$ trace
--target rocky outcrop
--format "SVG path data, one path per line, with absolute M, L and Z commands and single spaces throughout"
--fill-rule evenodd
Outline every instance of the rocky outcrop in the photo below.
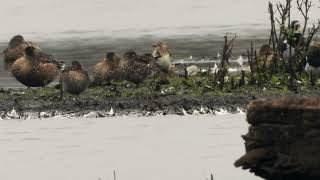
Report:
M 234 163 L 236 167 L 241 167 L 245 169 L 250 169 L 250 171 L 263 178 L 273 180 L 285 180 L 320 179 L 320 98 L 299 98 L 287 97 L 282 99 L 270 100 L 262 99 L 251 102 L 248 107 L 247 114 L 247 120 L 250 125 L 248 134 L 242 136 L 245 141 L 246 154 Z

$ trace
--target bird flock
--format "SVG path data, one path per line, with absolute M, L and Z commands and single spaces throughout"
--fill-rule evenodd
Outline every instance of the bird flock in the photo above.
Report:
M 149 76 L 156 73 L 160 74 L 160 79 L 165 81 L 173 66 L 171 62 L 171 58 L 172 56 L 169 48 L 163 41 L 153 45 L 153 50 L 152 54 L 139 55 L 132 51 L 126 52 L 121 56 L 113 52 L 107 52 L 103 59 L 92 67 L 93 76 L 93 80 L 91 81 L 88 73 L 78 61 L 72 61 L 71 65 L 65 67 L 64 63 L 56 59 L 51 55 L 43 52 L 39 46 L 33 42 L 25 41 L 24 37 L 20 35 L 16 35 L 10 40 L 7 48 L 3 51 L 5 68 L 7 70 L 22 84 L 28 87 L 44 87 L 55 80 L 60 74 L 60 84 L 64 91 L 67 91 L 68 93 L 77 95 L 86 90 L 91 83 L 98 85 L 115 80 L 126 80 L 136 84 L 140 84 Z
M 7 48 L 3 51 L 5 68 L 8 71 L 14 76 L 17 81 L 28 87 L 45 87 L 56 79 L 60 75 L 61 94 L 63 90 L 71 94 L 78 95 L 87 89 L 90 84 L 103 85 L 113 80 L 126 80 L 138 85 L 151 75 L 159 74 L 160 82 L 168 82 L 168 75 L 175 70 L 175 66 L 171 63 L 172 54 L 167 44 L 163 42 L 159 42 L 153 45 L 153 49 L 152 53 L 148 54 L 139 55 L 132 51 L 127 52 L 122 55 L 112 52 L 107 52 L 104 58 L 92 67 L 92 73 L 93 81 L 89 76 L 88 72 L 84 69 L 80 62 L 74 61 L 66 67 L 63 62 L 56 60 L 52 55 L 45 53 L 35 42 L 25 41 L 24 37 L 20 35 L 16 35 L 10 40 Z M 320 41 L 313 40 L 306 55 L 306 62 L 305 71 L 313 74 L 320 75 Z M 293 21 L 290 26 L 294 33 L 294 38 L 290 39 L 285 39 L 282 46 L 283 58 L 291 58 L 296 47 L 301 46 L 302 39 L 300 30 L 301 26 L 297 21 Z M 258 54 L 258 63 L 264 63 L 266 68 L 270 68 L 275 55 L 272 49 L 269 45 L 262 45 Z M 194 65 L 187 68 L 188 75 L 192 75 L 197 74 L 200 70 Z M 242 56 L 238 63 L 242 66 L 243 62 Z

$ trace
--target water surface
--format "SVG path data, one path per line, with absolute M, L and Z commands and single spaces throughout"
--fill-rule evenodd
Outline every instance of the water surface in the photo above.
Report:
M 260 178 L 240 169 L 236 169 L 233 165 L 234 161 L 244 154 L 244 143 L 240 136 L 246 133 L 248 126 L 242 113 L 235 115 L 175 116 L 133 117 L 123 117 L 99 119 L 67 119 L 55 118 L 49 119 L 16 121 L 12 120 L 0 121 L 0 178 L 8 180 L 26 179 L 39 180 L 68 180 L 72 179 L 81 180 L 103 180 L 112 179 L 114 169 L 117 175 L 117 179 L 148 180 L 175 180 L 179 179 L 188 180 L 206 180 L 212 172 L 216 180 L 228 180 L 232 179 L 243 180 L 259 180 Z

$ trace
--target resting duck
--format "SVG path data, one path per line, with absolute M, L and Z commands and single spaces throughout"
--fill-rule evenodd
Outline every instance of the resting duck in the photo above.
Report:
M 119 64 L 119 69 L 121 76 L 122 79 L 134 83 L 138 85 L 144 81 L 152 72 L 152 67 L 150 63 L 153 59 L 151 55 L 147 54 L 146 54 L 142 56 L 137 55 L 134 51 L 130 51 L 126 53 L 125 53 L 122 58 Z
M 172 56 L 170 51 L 167 45 L 163 42 L 156 43 L 158 44 L 153 45 L 153 54 L 152 52 L 153 57 L 158 61 L 156 63 L 162 72 L 169 73 L 169 71 L 172 65 L 171 60 L 171 56 Z
M 265 64 L 265 68 L 269 69 L 272 64 L 272 62 L 274 58 L 274 54 L 273 49 L 267 44 L 265 44 L 261 46 L 258 52 L 258 56 L 257 58 L 259 67 L 262 68 Z
M 22 35 L 16 35 L 11 39 L 7 48 L 3 51 L 4 57 L 5 70 L 10 70 L 13 63 L 18 59 L 24 56 L 24 52 L 26 47 L 31 46 L 40 50 L 40 48 L 36 45 L 34 43 L 25 41 Z
M 94 83 L 99 84 L 104 83 L 102 82 L 107 82 L 114 79 L 119 79 L 118 68 L 121 59 L 122 58 L 113 52 L 108 52 L 103 60 L 95 65 L 93 68 L 94 79 Z
M 307 65 L 306 63 L 305 71 L 311 73 L 311 71 L 314 75 L 319 76 L 320 74 L 320 41 L 312 41 L 308 51 L 306 55 Z
M 18 59 L 13 63 L 11 67 L 11 71 L 14 77 L 21 83 L 28 87 L 43 87 L 52 82 L 57 77 L 59 73 L 59 69 L 61 69 L 61 64 L 55 60 L 53 56 L 44 53 L 40 51 L 35 51 L 35 47 L 31 46 L 27 46 L 25 50 L 24 56 Z
M 68 67 L 62 71 L 62 83 L 64 90 L 71 94 L 79 95 L 81 93 L 86 90 L 90 83 L 89 75 L 88 74 L 83 68 L 81 64 L 77 61 L 73 61 L 70 67 Z

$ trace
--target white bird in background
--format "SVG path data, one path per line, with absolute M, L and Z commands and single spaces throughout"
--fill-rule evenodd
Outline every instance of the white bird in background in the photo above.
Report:
M 192 66 L 187 67 L 188 76 L 194 76 L 198 74 L 200 72 L 200 68 L 195 65 L 190 65 Z
M 193 58 L 193 56 L 191 54 L 189 58 L 191 61 Z
M 211 72 L 216 73 L 218 69 L 218 67 L 215 61 L 214 67 L 211 69 Z
M 220 53 L 217 53 L 217 58 L 220 58 L 221 57 Z
M 242 69 L 243 64 L 244 60 L 242 56 L 240 55 L 237 60 L 238 64 L 239 64 L 241 69 Z
M 312 41 L 312 42 L 306 56 L 307 65 L 306 63 L 305 71 L 309 73 L 313 73 L 317 78 L 320 74 L 320 41 Z
M 287 60 L 291 57 L 293 57 L 295 54 L 295 48 L 290 45 L 287 40 L 284 40 L 283 45 L 283 51 L 284 49 L 283 54 L 283 58 Z
M 109 116 L 114 116 L 115 114 L 113 108 L 111 107 L 109 112 L 108 113 Z

